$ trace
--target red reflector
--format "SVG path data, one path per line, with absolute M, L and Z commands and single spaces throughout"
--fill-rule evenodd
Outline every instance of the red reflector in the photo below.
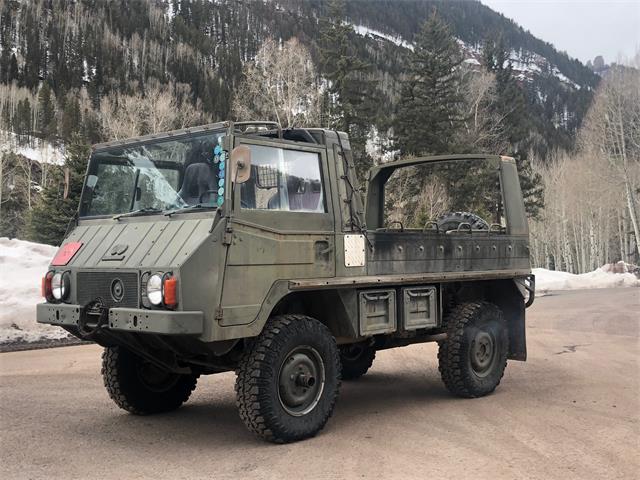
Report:
M 165 278 L 164 285 L 164 304 L 167 306 L 172 307 L 177 305 L 177 279 L 173 277 Z
M 51 287 L 51 283 L 54 273 L 53 271 L 49 271 L 42 279 L 41 286 L 41 293 L 44 298 L 49 302 L 53 301 L 54 299 L 52 295 Z
M 60 248 L 56 254 L 51 263 L 52 265 L 57 266 L 62 266 L 67 265 L 83 244 L 82 242 L 70 242 L 60 247 Z

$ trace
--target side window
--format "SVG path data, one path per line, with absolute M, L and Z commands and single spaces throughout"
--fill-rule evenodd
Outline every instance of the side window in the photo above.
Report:
M 251 168 L 251 176 L 249 180 L 241 185 L 241 209 L 292 211 L 325 213 L 326 209 L 319 154 L 273 147 L 250 145 L 252 153 Z

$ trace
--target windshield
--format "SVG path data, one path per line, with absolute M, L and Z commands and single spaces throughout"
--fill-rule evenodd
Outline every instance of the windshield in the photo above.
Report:
M 80 211 L 82 217 L 126 214 L 130 212 L 157 212 L 198 206 L 216 208 L 223 204 L 226 155 L 221 146 L 223 131 L 219 131 L 185 137 L 176 140 L 166 139 L 131 146 L 115 147 L 94 152 L 90 160 Z

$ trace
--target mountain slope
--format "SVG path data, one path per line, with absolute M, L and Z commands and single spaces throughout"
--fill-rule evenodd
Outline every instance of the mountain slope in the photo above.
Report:
M 4 0 L 0 5 L 0 84 L 17 83 L 33 92 L 44 79 L 50 83 L 58 103 L 57 108 L 60 118 L 69 97 L 78 96 L 79 89 L 86 88 L 90 100 L 84 108 L 97 108 L 101 97 L 113 91 L 128 92 L 144 90 L 149 78 L 190 85 L 192 101 L 200 101 L 203 109 L 214 119 L 228 118 L 234 89 L 240 80 L 243 63 L 252 58 L 264 39 L 271 36 L 286 39 L 296 35 L 318 58 L 319 20 L 326 12 L 326 0 L 214 0 L 93 0 L 29 1 Z M 449 23 L 465 51 L 468 66 L 480 64 L 482 43 L 499 32 L 509 49 L 515 75 L 527 93 L 533 136 L 538 137 L 537 147 L 540 153 L 559 147 L 570 148 L 576 131 L 589 105 L 598 77 L 582 64 L 525 31 L 513 22 L 476 1 L 448 2 L 429 0 L 347 1 L 347 20 L 356 27 L 351 37 L 359 56 L 372 65 L 371 78 L 377 81 L 385 97 L 377 104 L 377 116 L 370 121 L 384 129 L 393 113 L 399 86 L 413 38 L 422 23 L 434 9 Z M 0 97 L 5 120 L 12 110 L 6 105 L 10 100 Z M 18 131 L 13 124 L 8 129 Z

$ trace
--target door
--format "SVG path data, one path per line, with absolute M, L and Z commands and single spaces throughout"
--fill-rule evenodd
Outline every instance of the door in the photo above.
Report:
M 255 319 L 268 292 L 278 282 L 287 282 L 291 279 L 333 277 L 335 273 L 335 254 L 334 215 L 330 189 L 329 172 L 325 148 L 293 142 L 258 138 L 250 139 L 236 139 L 236 144 L 245 144 L 251 149 L 251 175 L 248 181 L 235 187 L 233 194 L 232 243 L 229 247 L 222 297 L 223 325 L 236 325 L 249 323 Z

